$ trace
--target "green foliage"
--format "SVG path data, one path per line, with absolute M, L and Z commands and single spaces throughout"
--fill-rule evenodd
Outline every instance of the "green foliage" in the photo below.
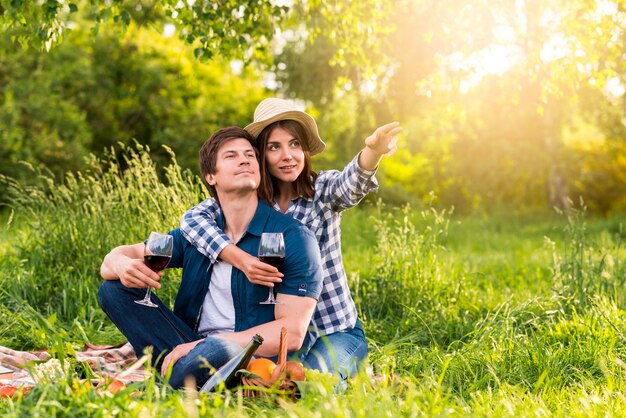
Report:
M 364 138 L 380 124 L 399 119 L 405 129 L 397 156 L 382 163 L 378 175 L 386 202 L 427 205 L 432 191 L 438 196 L 438 209 L 454 206 L 458 213 L 507 210 L 531 212 L 566 206 L 564 202 L 584 197 L 590 211 L 605 214 L 625 208 L 626 171 L 623 93 L 624 9 L 622 0 L 602 2 L 587 0 L 544 2 L 533 0 L 512 8 L 509 2 L 444 0 L 335 2 L 211 1 L 96 0 L 31 2 L 3 0 L 0 4 L 0 171 L 25 181 L 31 180 L 20 161 L 44 166 L 60 177 L 79 168 L 87 151 L 99 155 L 105 147 L 135 139 L 159 152 L 163 143 L 175 150 L 183 167 L 195 167 L 195 149 L 191 141 L 203 139 L 219 126 L 250 123 L 255 105 L 268 94 L 301 100 L 316 117 L 329 149 L 317 158 L 316 169 L 343 167 L 362 146 Z M 276 91 L 263 91 L 259 69 L 270 69 L 265 80 L 276 80 Z M 243 60 L 243 72 L 236 77 L 229 68 L 231 59 Z M 164 36 L 166 26 L 183 40 Z M 25 44 L 42 48 L 24 50 Z M 55 45 L 47 55 L 39 52 Z
M 202 1 L 192 2 L 141 0 L 106 0 L 75 1 L 67 3 L 51 0 L 47 0 L 42 3 L 26 1 L 3 0 L 0 4 L 0 31 L 11 33 L 11 38 L 26 47 L 32 46 L 47 50 L 60 43 L 68 29 L 84 24 L 83 30 L 88 31 L 95 35 L 99 34 L 102 25 L 113 24 L 123 32 L 134 22 L 140 25 L 152 21 L 176 23 L 179 28 L 182 38 L 190 44 L 196 44 L 194 52 L 196 57 L 209 59 L 218 56 L 230 58 L 267 58 L 267 43 L 272 39 L 277 25 L 286 13 L 287 7 L 278 6 L 270 1 L 225 1 L 218 3 Z
M 170 157 L 160 145 L 166 145 L 176 151 L 182 167 L 196 169 L 198 149 L 211 132 L 221 127 L 231 125 L 246 126 L 256 104 L 262 99 L 262 89 L 256 82 L 257 76 L 250 68 L 235 76 L 227 62 L 215 59 L 211 64 L 203 64 L 194 60 L 180 41 L 163 37 L 153 31 L 131 26 L 123 39 L 119 39 L 103 30 L 94 43 L 83 33 L 75 31 L 57 48 L 48 54 L 14 47 L 5 38 L 0 51 L 0 173 L 32 185 L 37 180 L 23 161 L 35 166 L 43 166 L 61 179 L 66 172 L 74 172 L 85 165 L 84 159 L 89 151 L 101 156 L 103 150 L 121 142 L 129 144 L 134 140 L 152 148 L 158 161 L 165 162 Z M 7 194 L 0 187 L 2 202 Z
M 362 317 L 373 324 L 371 331 L 381 339 L 392 339 L 401 336 L 405 339 L 426 343 L 448 339 L 451 335 L 439 335 L 440 330 L 447 334 L 447 330 L 430 329 L 431 318 L 425 318 L 423 313 L 441 309 L 443 313 L 455 300 L 460 289 L 461 283 L 454 283 L 456 278 L 450 277 L 442 284 L 442 266 L 437 259 L 448 230 L 449 214 L 445 211 L 425 210 L 420 213 L 420 220 L 423 230 L 419 230 L 415 223 L 414 215 L 407 206 L 400 211 L 387 212 L 380 202 L 372 219 L 376 234 L 377 247 L 374 252 L 375 256 L 369 259 L 370 270 L 365 272 L 359 280 L 355 297 L 362 309 Z M 415 321 L 423 322 L 418 331 L 414 326 Z M 394 280 L 398 277 L 404 277 L 411 280 Z M 442 306 L 443 299 L 449 301 Z
M 580 175 L 572 186 L 576 194 L 581 195 L 589 207 L 589 211 L 607 215 L 613 211 L 622 211 L 626 206 L 626 196 L 623 191 L 626 183 L 626 141 L 615 139 L 592 147 L 576 147 L 573 153 L 577 165 L 580 169 Z
M 80 71 L 69 67 L 57 65 L 50 67 L 44 58 L 40 54 L 35 55 L 19 50 L 11 50 L 3 41 L 0 56 L 0 125 L 0 174 L 11 175 L 15 178 L 28 181 L 30 177 L 22 163 L 40 164 L 57 174 L 79 168 L 81 160 L 90 144 L 92 134 L 88 124 L 85 120 L 85 111 L 73 100 L 68 100 L 68 96 L 75 92 L 65 92 L 63 81 L 75 78 Z
M 570 215 L 565 224 L 551 221 L 537 231 L 532 231 L 540 225 L 505 217 L 476 222 L 471 219 L 450 223 L 445 213 L 426 212 L 429 216 L 420 220 L 401 212 L 383 213 L 379 210 L 373 218 L 377 245 L 369 257 L 358 257 L 355 266 L 364 266 L 363 258 L 369 260 L 370 265 L 351 278 L 369 337 L 377 341 L 391 341 L 385 344 L 373 344 L 372 363 L 380 373 L 407 373 L 437 380 L 463 399 L 472 398 L 489 387 L 505 394 L 510 387 L 521 388 L 528 394 L 540 394 L 555 407 L 565 398 L 564 387 L 595 387 L 616 371 L 606 369 L 625 348 L 623 311 L 626 304 L 617 289 L 623 288 L 626 268 L 616 260 L 623 252 L 619 222 L 615 227 L 594 225 L 593 235 L 584 229 L 580 212 Z M 545 238 L 551 245 L 542 247 L 541 242 L 546 234 L 554 239 Z M 618 365 L 618 374 L 623 378 L 623 372 Z M 360 232 L 364 222 L 359 218 Z
M 555 249 L 555 243 L 546 238 L 546 244 L 553 250 L 553 275 L 557 294 L 562 298 L 560 302 L 564 311 L 569 312 L 588 309 L 596 305 L 598 295 L 607 295 L 620 306 L 626 303 L 621 290 L 624 286 L 626 279 L 620 272 L 624 269 L 620 259 L 614 256 L 620 252 L 622 242 L 622 238 L 618 236 L 616 242 L 611 239 L 596 243 L 590 242 L 585 217 L 586 206 L 581 202 L 583 209 L 572 211 L 567 217 L 566 238 L 569 244 L 558 254 Z
M 344 66 L 348 63 L 359 62 L 372 70 L 370 58 L 365 51 L 376 52 L 381 57 L 381 35 L 388 32 L 388 28 L 380 29 L 376 23 L 384 21 L 392 6 L 390 2 L 367 1 L 353 2 L 334 2 L 312 1 L 279 2 L 268 0 L 184 1 L 172 0 L 77 0 L 66 3 L 55 0 L 49 0 L 39 3 L 17 0 L 1 0 L 0 5 L 0 32 L 9 33 L 13 42 L 17 42 L 25 48 L 31 46 L 47 50 L 60 43 L 68 30 L 79 26 L 97 36 L 102 25 L 111 24 L 122 34 L 133 23 L 141 25 L 148 23 L 171 23 L 177 27 L 180 38 L 194 47 L 193 55 L 202 60 L 215 58 L 238 59 L 270 64 L 272 55 L 272 41 L 278 32 L 285 29 L 301 31 L 303 21 L 312 40 L 320 33 L 330 39 L 337 50 L 331 60 L 332 64 Z

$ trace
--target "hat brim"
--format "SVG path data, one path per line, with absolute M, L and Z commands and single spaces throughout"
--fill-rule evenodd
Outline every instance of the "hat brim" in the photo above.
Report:
M 268 126 L 273 123 L 282 120 L 293 120 L 300 123 L 303 127 L 309 131 L 309 140 L 308 147 L 311 155 L 315 155 L 321 153 L 325 148 L 325 144 L 320 137 L 315 120 L 311 116 L 304 112 L 298 111 L 286 111 L 273 116 L 267 119 L 249 124 L 244 129 L 250 133 L 256 139 L 261 132 Z

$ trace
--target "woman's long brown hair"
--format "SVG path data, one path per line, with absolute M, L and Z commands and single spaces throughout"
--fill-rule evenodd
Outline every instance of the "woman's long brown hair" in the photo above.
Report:
M 314 195 L 314 184 L 317 174 L 311 170 L 311 158 L 309 148 L 309 138 L 307 130 L 299 123 L 293 120 L 280 120 L 269 125 L 261 132 L 257 138 L 261 170 L 261 184 L 259 188 L 259 195 L 262 199 L 271 204 L 274 197 L 280 196 L 280 192 L 277 179 L 271 175 L 267 166 L 265 154 L 269 137 L 274 129 L 278 128 L 282 128 L 290 134 L 296 139 L 300 140 L 304 154 L 304 169 L 292 184 L 296 195 L 306 198 L 312 198 Z

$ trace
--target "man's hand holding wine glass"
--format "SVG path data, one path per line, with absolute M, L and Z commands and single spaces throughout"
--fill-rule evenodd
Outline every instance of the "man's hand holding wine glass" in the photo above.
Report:
M 124 286 L 131 288 L 143 288 L 152 287 L 159 290 L 161 286 L 159 281 L 163 275 L 163 271 L 156 272 L 146 265 L 143 258 L 137 259 L 127 258 L 122 260 L 116 265 L 115 272 Z
M 160 286 L 159 282 L 163 274 L 163 271 L 155 272 L 145 264 L 144 257 L 145 246 L 143 242 L 137 244 L 121 246 L 114 249 L 104 258 L 109 261 L 102 264 L 100 272 L 105 277 L 109 277 L 117 279 L 126 287 L 131 288 L 142 288 L 153 287 L 159 290 Z

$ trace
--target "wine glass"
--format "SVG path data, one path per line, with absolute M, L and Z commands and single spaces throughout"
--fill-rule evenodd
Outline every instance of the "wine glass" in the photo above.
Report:
M 144 263 L 151 269 L 156 272 L 163 270 L 167 265 L 171 258 L 173 250 L 173 236 L 155 232 L 151 232 L 149 237 L 145 244 L 144 255 Z M 157 307 L 159 306 L 150 300 L 151 291 L 151 287 L 148 287 L 144 299 L 135 300 L 135 303 L 150 307 Z
M 282 233 L 262 233 L 258 252 L 259 260 L 280 269 L 284 261 L 285 255 L 285 245 L 283 235 Z M 269 287 L 269 295 L 267 300 L 260 302 L 260 304 L 279 304 L 280 302 L 276 301 L 274 296 L 273 287 Z

